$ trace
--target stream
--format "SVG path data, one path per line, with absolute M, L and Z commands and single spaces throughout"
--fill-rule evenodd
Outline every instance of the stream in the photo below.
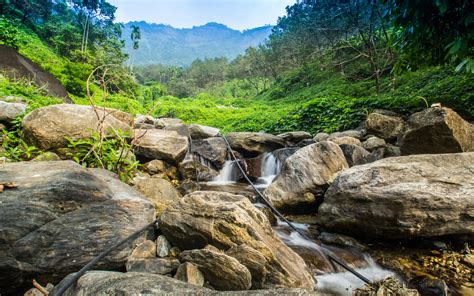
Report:
M 397 276 L 392 272 L 382 268 L 368 255 L 361 252 L 357 249 L 349 247 L 342 247 L 334 245 L 326 245 L 317 240 L 314 234 L 311 234 L 311 227 L 316 226 L 306 223 L 292 223 L 310 237 L 314 237 L 316 241 L 308 240 L 292 229 L 284 222 L 278 219 L 273 228 L 280 239 L 302 257 L 316 278 L 318 291 L 341 295 L 352 295 L 352 290 L 363 287 L 365 283 L 354 275 L 329 261 L 323 253 L 330 253 L 340 258 L 350 266 L 370 280 L 375 281 L 381 280 L 388 276 Z M 235 161 L 227 160 L 217 176 L 211 181 L 201 183 L 201 190 L 223 191 L 242 195 L 255 197 L 255 193 L 249 184 L 240 183 L 241 173 Z M 256 187 L 263 192 L 275 179 L 281 171 L 282 163 L 273 153 L 266 153 L 261 156 L 260 169 L 260 175 L 255 181 Z M 263 203 L 254 202 L 254 206 L 260 208 L 267 207 Z M 209 167 L 209 162 L 200 160 L 201 164 Z

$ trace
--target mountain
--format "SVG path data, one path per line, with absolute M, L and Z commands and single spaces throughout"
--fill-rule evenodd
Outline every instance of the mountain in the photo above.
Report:
M 124 24 L 123 33 L 123 37 L 126 43 L 125 52 L 130 55 L 129 63 L 137 65 L 162 64 L 176 66 L 185 66 L 191 64 L 196 58 L 205 59 L 203 58 L 226 57 L 231 60 L 240 54 L 244 53 L 245 49 L 252 46 L 257 46 L 261 43 L 269 36 L 272 26 L 267 26 L 246 30 L 242 32 L 218 23 L 210 23 L 200 26 L 195 26 L 191 28 L 178 29 L 168 25 L 158 24 L 150 24 L 142 21 L 140 22 L 131 22 Z M 140 27 L 141 35 L 141 39 L 139 43 L 139 49 L 133 50 L 130 38 L 131 26 L 136 26 Z

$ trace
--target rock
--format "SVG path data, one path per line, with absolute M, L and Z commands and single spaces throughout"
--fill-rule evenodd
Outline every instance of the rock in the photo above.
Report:
M 433 237 L 447 235 L 474 235 L 474 220 L 472 219 L 474 211 L 474 173 L 474 153 L 460 153 L 458 154 L 418 155 L 388 158 L 366 165 L 353 167 L 341 173 L 332 184 L 325 194 L 324 203 L 319 207 L 318 215 L 325 228 L 340 233 L 345 233 L 351 236 L 387 238 Z
M 172 244 L 182 249 L 198 249 L 210 244 L 214 245 L 220 249 L 227 250 L 232 247 L 244 244 L 258 251 L 264 256 L 268 263 L 265 268 L 269 271 L 264 283 L 264 288 L 281 287 L 296 287 L 314 289 L 313 279 L 302 259 L 282 242 L 279 238 L 277 238 L 264 214 L 253 206 L 248 199 L 243 196 L 235 195 L 223 192 L 208 192 L 203 191 L 189 194 L 180 201 L 174 204 L 164 212 L 160 219 L 160 229 Z
M 203 274 L 201 272 L 196 266 L 189 262 L 185 262 L 179 266 L 175 276 L 175 278 L 181 281 L 183 281 L 190 284 L 202 287 L 204 284 L 205 279 L 204 278 Z
M 74 285 L 63 294 L 65 296 L 90 295 L 102 296 L 113 295 L 129 296 L 142 295 L 203 295 L 212 293 L 212 290 L 183 282 L 167 276 L 149 273 L 131 272 L 126 273 L 105 271 L 89 271 L 78 280 L 76 285 Z M 59 284 L 56 289 L 62 285 L 69 279 L 70 275 Z
M 52 161 L 50 162 L 24 162 L 3 164 L 0 170 L 0 183 L 13 182 L 17 187 L 1 192 L 0 215 L 1 234 L 0 247 L 0 290 L 6 294 L 30 287 L 32 278 L 40 278 L 45 281 L 56 282 L 68 274 L 79 269 L 112 244 L 130 235 L 155 219 L 155 214 L 152 204 L 130 187 L 120 181 L 110 173 L 100 169 L 89 170 L 71 161 Z M 134 242 L 130 241 L 101 261 L 95 268 L 114 269 L 122 268 L 131 252 Z
M 165 257 L 169 256 L 171 247 L 172 247 L 166 237 L 162 235 L 159 235 L 156 241 L 156 255 L 159 257 Z
M 296 145 L 296 146 L 301 148 L 312 144 L 317 143 L 312 139 L 306 139 L 301 141 Z
M 215 167 L 217 169 L 222 169 L 223 166 L 227 159 L 228 153 L 228 149 L 224 139 L 219 137 L 214 137 L 201 140 L 193 140 L 192 145 L 192 152 L 199 157 L 202 163 L 209 162 L 211 166 Z
M 179 135 L 188 138 L 190 137 L 190 133 L 189 126 L 185 124 L 170 124 L 172 125 L 167 125 L 167 126 L 163 128 L 163 130 L 170 131 L 175 131 Z
M 129 259 L 126 264 L 126 268 L 127 272 L 144 272 L 154 274 L 159 274 L 163 275 L 168 274 L 174 274 L 180 264 L 178 259 L 170 258 L 145 258 L 141 259 Z
M 219 135 L 220 131 L 219 129 L 212 127 L 205 126 L 197 124 L 191 124 L 190 126 L 189 124 L 189 129 L 190 135 L 192 139 L 205 139 L 213 137 L 217 137 Z
M 200 184 L 198 182 L 191 180 L 185 180 L 181 182 L 177 188 L 177 189 L 183 197 L 184 196 L 193 192 L 200 190 L 201 188 Z
M 214 177 L 215 177 L 220 173 L 198 162 L 194 161 L 182 161 L 179 166 L 179 172 L 182 179 L 187 179 L 203 181 L 212 181 Z
M 276 136 L 269 134 L 263 133 L 241 132 L 234 132 L 228 134 L 227 138 L 232 148 L 244 154 L 245 157 L 254 157 L 261 153 L 270 152 L 285 147 L 284 141 L 280 138 Z
M 30 161 L 34 161 L 37 162 L 44 161 L 60 161 L 61 159 L 56 153 L 52 152 L 46 152 L 37 156 Z
M 351 237 L 339 234 L 334 233 L 322 232 L 318 237 L 318 239 L 322 242 L 326 244 L 334 244 L 342 246 L 350 247 L 358 249 L 362 251 L 364 251 L 368 249 L 368 247 L 355 239 Z
M 171 204 L 176 201 L 181 199 L 181 196 L 177 190 L 173 186 L 169 181 L 159 178 L 155 178 L 143 177 L 145 178 L 134 179 L 134 188 L 150 201 L 155 207 L 158 216 Z
M 399 147 L 391 144 L 387 144 L 387 145 L 384 152 L 384 157 L 396 157 L 401 156 L 401 151 Z
M 370 151 L 376 150 L 377 149 L 386 147 L 386 143 L 385 140 L 377 137 L 369 137 L 367 140 L 362 143 L 362 147 L 367 150 Z
M 5 124 L 10 124 L 14 120 L 20 115 L 26 111 L 26 109 L 27 105 L 22 103 L 10 103 L 3 101 L 0 100 L 0 122 L 7 123 Z
M 329 137 L 329 134 L 325 133 L 317 133 L 313 139 L 316 143 L 319 142 L 323 141 L 327 141 Z
M 288 146 L 297 146 L 297 144 L 304 140 L 310 139 L 313 137 L 310 133 L 302 131 L 296 131 L 294 132 L 288 132 L 281 134 L 277 135 L 277 137 L 281 138 L 286 144 Z
M 155 126 L 152 124 L 142 123 L 138 123 L 140 124 L 135 123 L 134 125 L 134 129 L 144 130 L 155 129 Z
M 143 171 L 144 171 L 151 175 L 166 173 L 168 169 L 169 165 L 164 162 L 165 161 L 157 160 L 152 160 L 152 161 L 145 163 L 142 167 Z
M 343 144 L 339 145 L 344 155 L 349 167 L 354 167 L 352 166 L 361 165 L 370 162 L 370 159 L 371 153 L 366 150 L 360 146 L 356 145 L 346 144 Z
M 288 157 L 289 157 L 301 148 L 293 147 L 291 148 L 284 148 L 273 151 L 272 154 L 282 163 L 284 163 Z
M 134 143 L 136 146 L 135 151 L 136 155 L 149 159 L 158 159 L 178 163 L 183 160 L 188 150 L 188 141 L 187 137 L 178 135 L 175 131 L 155 130 L 143 130 L 145 131 L 136 130 L 136 139 Z
M 148 240 L 145 240 L 145 241 L 137 245 L 130 256 L 130 258 L 135 259 L 152 258 L 156 257 L 157 252 L 157 248 L 156 244 L 152 241 Z
M 429 154 L 452 153 L 465 152 L 474 151 L 474 126 L 462 119 L 457 113 L 450 109 L 445 107 L 441 108 L 436 108 L 430 108 L 418 113 L 413 114 L 409 119 L 407 123 L 407 131 L 401 136 L 400 143 L 401 151 L 402 155 L 419 154 Z
M 179 256 L 180 262 L 189 262 L 198 267 L 210 285 L 218 290 L 230 291 L 247 290 L 251 288 L 251 275 L 248 269 L 244 265 L 240 264 L 238 260 L 222 253 L 207 249 L 201 249 L 199 250 L 190 250 L 182 252 Z
M 302 148 L 287 159 L 283 166 L 282 171 L 276 179 L 265 191 L 267 197 L 274 207 L 284 211 L 293 212 L 316 211 L 317 208 L 318 198 L 322 196 L 325 190 L 337 175 L 341 171 L 349 167 L 342 151 L 336 143 L 324 141 Z
M 137 115 L 134 120 L 134 124 L 135 126 L 145 124 L 150 124 L 154 126 L 155 120 L 152 116 L 148 115 Z
M 405 287 L 400 281 L 392 277 L 390 277 L 375 283 L 370 284 L 366 284 L 363 288 L 355 289 L 353 293 L 354 296 L 380 296 L 384 295 L 403 296 L 418 296 L 420 295 L 417 290 L 413 289 L 409 289 Z
M 99 121 L 96 115 L 99 114 L 101 121 L 105 117 L 103 121 L 103 126 L 108 136 L 116 136 L 116 131 L 131 132 L 131 124 L 133 121 L 133 117 L 127 113 L 117 110 L 100 107 L 96 107 L 98 113 L 95 113 L 93 108 L 89 106 L 66 104 L 48 106 L 37 109 L 25 116 L 22 123 L 24 139 L 30 144 L 35 146 L 43 150 L 52 150 L 67 147 L 68 142 L 66 137 L 74 140 L 90 138 L 94 132 L 97 132 Z
M 264 287 L 265 280 L 267 273 L 266 267 L 265 267 L 268 263 L 264 256 L 258 251 L 244 244 L 242 245 L 235 246 L 226 251 L 226 255 L 228 255 L 236 259 L 250 271 L 252 284 L 252 289 L 258 289 Z
M 377 136 L 385 140 L 395 140 L 398 136 L 402 134 L 405 128 L 405 123 L 403 119 L 397 116 L 386 115 L 380 113 L 374 112 L 369 114 L 365 122 L 366 127 L 368 132 Z
M 340 137 L 332 138 L 332 139 L 328 141 L 331 141 L 339 145 L 345 144 L 349 145 L 353 145 L 360 146 L 362 145 L 359 139 L 352 137 L 347 136 L 344 136 Z
M 162 129 L 169 125 L 177 125 L 184 124 L 182 120 L 174 118 L 159 118 L 154 121 L 154 124 L 157 129 Z
M 330 134 L 326 140 L 330 141 L 341 137 L 350 137 L 355 138 L 361 140 L 363 137 L 365 133 L 365 131 L 361 130 L 346 130 L 348 131 L 339 132 L 335 132 Z

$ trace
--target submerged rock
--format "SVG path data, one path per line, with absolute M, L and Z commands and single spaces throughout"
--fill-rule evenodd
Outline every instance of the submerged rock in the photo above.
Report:
M 110 173 L 99 169 L 89 170 L 71 161 L 55 161 L 51 162 L 25 162 L 4 164 L 0 169 L 0 183 L 11 182 L 17 187 L 3 190 L 0 194 L 0 222 L 1 228 L 0 251 L 0 290 L 5 293 L 12 292 L 23 286 L 30 286 L 32 278 L 39 278 L 51 282 L 57 282 L 71 272 L 77 271 L 114 242 L 126 237 L 154 220 L 155 214 L 152 204 L 129 186 L 121 182 Z M 132 250 L 133 240 L 110 254 L 95 267 L 112 270 L 122 268 Z
M 298 212 L 307 211 L 317 211 L 317 206 L 318 198 L 322 197 L 323 193 L 340 171 L 349 168 L 342 151 L 338 145 L 332 142 L 323 141 L 300 149 L 287 159 L 283 166 L 281 173 L 265 192 L 270 202 L 277 208 L 284 211 L 294 211 Z
M 452 109 L 435 107 L 427 109 L 421 112 L 413 114 L 409 119 L 407 129 L 403 136 L 401 136 L 400 143 L 401 151 L 402 155 L 419 154 L 428 154 L 451 153 L 465 152 L 474 151 L 474 129 L 473 125 L 465 121 L 455 112 Z
M 161 230 L 171 243 L 181 249 L 198 249 L 210 244 L 224 250 L 240 245 L 245 244 L 261 253 L 268 262 L 264 267 L 269 271 L 262 286 L 266 288 L 283 287 L 297 287 L 309 289 L 314 289 L 314 281 L 303 260 L 280 240 L 273 231 L 265 215 L 253 206 L 248 199 L 242 196 L 221 192 L 195 192 L 186 196 L 166 210 L 161 217 L 159 225 Z
M 354 236 L 390 238 L 430 237 L 448 235 L 474 235 L 474 229 L 474 158 L 474 153 L 460 153 L 456 154 L 418 155 L 388 158 L 369 164 L 353 167 L 341 173 L 335 180 L 325 194 L 324 203 L 319 207 L 318 215 L 321 219 L 321 223 L 328 229 Z

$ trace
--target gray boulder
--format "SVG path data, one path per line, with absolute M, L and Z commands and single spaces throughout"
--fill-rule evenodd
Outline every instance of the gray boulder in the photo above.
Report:
M 185 250 L 202 248 L 209 244 L 213 245 L 224 251 L 239 245 L 244 244 L 261 253 L 267 261 L 265 267 L 268 273 L 262 286 L 266 288 L 285 287 L 293 287 L 313 289 L 314 285 L 313 279 L 303 260 L 280 240 L 273 231 L 265 215 L 253 206 L 246 197 L 223 192 L 202 191 L 189 194 L 166 210 L 160 218 L 160 229 L 173 245 Z
M 304 131 L 296 131 L 292 132 L 288 132 L 281 134 L 280 134 L 276 136 L 280 138 L 287 144 L 285 145 L 290 146 L 292 147 L 297 146 L 300 142 L 304 140 L 311 139 L 312 137 L 313 136 L 309 133 Z
M 1 191 L 0 216 L 1 233 L 0 246 L 0 290 L 5 293 L 16 291 L 24 286 L 30 286 L 32 278 L 40 278 L 53 283 L 59 281 L 68 274 L 78 270 L 113 243 L 128 236 L 145 225 L 151 223 L 155 217 L 153 205 L 138 193 L 108 172 L 99 169 L 89 170 L 71 161 L 53 161 L 51 162 L 25 162 L 3 164 L 0 170 L 0 183 L 11 182 L 17 187 Z M 95 267 L 112 270 L 121 269 L 132 251 L 133 240 L 109 255 Z
M 219 137 L 214 137 L 201 140 L 193 140 L 191 150 L 197 158 L 199 158 L 201 163 L 206 163 L 206 162 L 217 169 L 221 169 L 227 159 L 228 153 L 228 149 L 224 139 Z
M 380 148 L 385 148 L 387 144 L 386 144 L 385 140 L 374 136 L 373 137 L 369 137 L 367 140 L 362 143 L 362 147 L 367 150 L 369 151 L 373 151 Z
M 161 275 L 170 274 L 174 274 L 177 270 L 180 263 L 178 259 L 172 258 L 142 258 L 140 259 L 129 259 L 126 264 L 126 268 L 127 272 L 143 272 L 155 274 L 163 274 Z
M 10 124 L 15 118 L 26 111 L 26 109 L 27 105 L 23 103 L 11 103 L 0 100 L 0 122 L 7 123 L 5 124 Z
M 344 155 L 346 160 L 349 167 L 353 167 L 354 166 L 364 164 L 371 162 L 371 153 L 366 150 L 360 146 L 358 145 L 344 144 L 340 144 L 342 145 L 339 145 Z
M 325 194 L 324 203 L 319 207 L 318 216 L 326 229 L 352 236 L 387 238 L 393 239 L 397 238 L 430 237 L 448 235 L 474 235 L 474 225 L 474 153 L 460 153 L 458 154 L 418 155 L 388 158 L 369 164 L 353 167 L 341 173 L 335 180 Z
M 181 120 L 176 118 L 159 118 L 154 121 L 154 124 L 157 129 L 162 129 L 170 125 L 178 125 L 183 124 L 185 123 Z
M 266 279 L 267 271 L 266 267 L 265 267 L 268 263 L 265 257 L 258 251 L 246 245 L 240 245 L 231 248 L 226 251 L 226 255 L 228 255 L 236 259 L 247 268 L 250 272 L 252 279 L 252 289 L 258 289 L 263 288 Z
M 366 126 L 368 132 L 377 136 L 385 140 L 395 140 L 398 136 L 402 134 L 405 128 L 405 121 L 401 118 L 397 116 L 393 116 L 376 112 L 374 112 L 369 114 L 365 122 Z
M 451 153 L 465 152 L 474 151 L 474 129 L 473 125 L 464 120 L 455 112 L 452 109 L 436 107 L 427 109 L 421 112 L 413 114 L 409 119 L 407 123 L 407 129 L 400 139 L 401 155 L 420 154 L 428 154 Z
M 176 131 L 156 130 L 135 130 L 135 136 L 134 145 L 136 146 L 135 153 L 139 156 L 149 159 L 157 159 L 169 161 L 176 163 L 178 163 L 183 160 L 188 150 L 188 138 L 180 135 Z
M 205 126 L 197 124 L 191 124 L 190 123 L 189 128 L 190 135 L 192 139 L 204 139 L 213 137 L 217 137 L 219 135 L 220 131 L 219 129 L 213 127 Z
M 244 154 L 244 156 L 255 156 L 262 153 L 269 152 L 285 147 L 284 141 L 279 137 L 269 134 L 263 133 L 241 132 L 228 133 L 227 138 L 232 148 Z
M 337 175 L 343 170 L 349 168 L 342 151 L 338 145 L 332 142 L 323 141 L 300 149 L 287 159 L 283 166 L 282 171 L 276 179 L 265 191 L 266 196 L 275 207 L 283 211 L 291 212 L 316 211 L 316 204 L 322 196 L 325 190 Z

